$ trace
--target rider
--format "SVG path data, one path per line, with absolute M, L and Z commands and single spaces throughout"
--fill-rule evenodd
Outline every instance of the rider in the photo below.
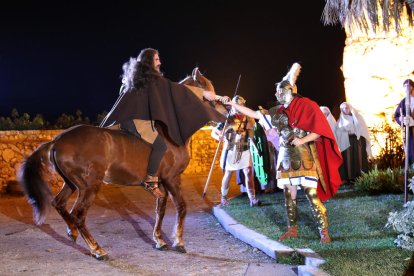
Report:
M 161 63 L 158 50 L 150 48 L 142 50 L 137 58 L 132 58 L 123 65 L 123 75 L 120 96 L 109 113 L 102 122 L 100 126 L 120 129 L 129 132 L 150 144 L 152 149 L 150 154 L 146 178 L 142 183 L 145 189 L 158 198 L 166 195 L 158 188 L 159 178 L 159 169 L 162 158 L 167 150 L 167 146 L 163 138 L 158 132 L 162 128 L 165 136 L 169 137 L 174 144 L 184 145 L 187 139 L 197 130 L 210 121 L 220 122 L 226 119 L 210 106 L 204 104 L 195 94 L 184 85 L 176 83 L 164 78 L 160 70 Z M 203 91 L 203 97 L 210 101 L 215 100 L 217 95 L 212 91 Z

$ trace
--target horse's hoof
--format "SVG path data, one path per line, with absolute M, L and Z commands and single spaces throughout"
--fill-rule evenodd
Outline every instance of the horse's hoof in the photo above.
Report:
M 169 245 L 165 244 L 161 246 L 156 246 L 156 249 L 160 251 L 167 251 L 168 250 L 168 246 Z
M 68 237 L 72 242 L 76 243 L 78 235 L 79 234 L 76 228 L 72 228 L 68 227 L 66 229 L 66 233 Z
M 77 237 L 68 232 L 67 235 L 70 240 L 75 243 L 76 243 Z
M 181 253 L 186 253 L 186 251 L 184 247 L 185 246 L 175 246 L 174 245 L 173 250 L 178 252 Z
M 109 260 L 109 258 L 108 254 L 103 255 L 97 254 L 94 255 L 94 256 L 97 260 L 101 261 L 105 261 Z

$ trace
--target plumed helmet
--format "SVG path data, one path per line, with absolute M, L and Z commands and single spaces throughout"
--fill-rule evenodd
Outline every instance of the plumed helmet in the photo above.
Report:
M 276 97 L 278 101 L 282 104 L 287 105 L 292 101 L 293 97 L 292 93 L 297 93 L 296 81 L 298 76 L 300 73 L 301 68 L 300 64 L 296 63 L 294 63 L 291 68 L 287 74 L 282 80 L 281 82 L 276 83 Z
M 281 82 L 277 82 L 276 85 L 276 89 L 280 88 L 283 89 L 291 89 L 293 93 L 297 93 L 296 80 L 297 80 L 300 73 L 301 68 L 302 68 L 299 63 L 295 62 L 292 66 L 287 74 L 283 78 Z

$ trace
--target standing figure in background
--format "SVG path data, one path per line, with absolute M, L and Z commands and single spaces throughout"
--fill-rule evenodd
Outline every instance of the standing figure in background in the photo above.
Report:
M 221 191 L 221 204 L 224 206 L 228 205 L 228 194 L 230 182 L 233 172 L 239 170 L 243 170 L 244 178 L 244 182 L 246 186 L 246 191 L 250 200 L 250 206 L 256 206 L 260 205 L 260 201 L 256 197 L 253 177 L 251 156 L 249 149 L 249 139 L 252 135 L 254 121 L 250 118 L 238 112 L 234 109 L 231 109 L 226 128 L 223 133 L 223 125 L 219 125 L 212 131 L 211 136 L 217 140 L 224 139 L 224 143 L 220 161 L 220 165 L 224 173 L 222 180 Z M 244 105 L 245 101 L 243 97 L 236 95 L 231 101 L 243 105 Z M 219 137 L 222 132 L 224 137 Z
M 341 179 L 349 184 L 354 181 L 356 177 L 360 176 L 364 172 L 368 172 L 368 158 L 372 158 L 371 145 L 369 131 L 364 119 L 348 102 L 343 102 L 340 106 L 341 113 L 337 125 L 337 136 L 344 137 L 344 139 L 338 139 L 338 143 L 343 159 L 343 163 L 340 169 Z
M 331 128 L 333 133 L 335 134 L 337 126 L 335 125 L 337 124 L 336 120 L 332 114 L 329 108 L 325 106 L 320 106 L 320 108 L 322 112 L 325 116 Z
M 414 124 L 413 120 L 414 104 L 414 83 L 411 79 L 407 79 L 403 82 L 403 86 L 405 90 L 405 95 L 410 94 L 410 108 L 411 114 L 406 114 L 406 97 L 400 102 L 395 111 L 394 116 L 395 121 L 403 128 L 407 125 L 409 125 L 409 132 L 410 132 L 408 144 L 408 155 L 410 167 L 413 168 L 414 156 L 414 147 L 413 128 Z M 403 138 L 405 139 L 405 135 Z
M 277 165 L 277 186 L 284 190 L 288 227 L 286 232 L 280 236 L 279 240 L 298 237 L 297 212 L 296 198 L 298 189 L 303 189 L 311 207 L 319 230 L 321 243 L 330 243 L 331 241 L 328 231 L 328 218 L 326 209 L 322 201 L 331 198 L 337 191 L 341 182 L 338 169 L 342 161 L 341 155 L 336 144 L 334 136 L 328 123 L 318 105 L 313 101 L 297 94 L 296 79 L 300 71 L 300 65 L 295 63 L 282 81 L 276 84 L 276 97 L 279 104 L 269 110 L 267 114 L 262 111 L 254 111 L 246 107 L 233 102 L 227 103 L 240 112 L 246 115 L 259 120 L 260 124 L 267 129 L 277 128 L 279 135 L 279 151 Z
M 326 118 L 330 126 L 335 137 L 335 139 L 337 143 L 337 145 L 347 143 L 350 143 L 346 141 L 349 141 L 348 135 L 347 133 L 342 131 L 338 131 L 337 125 L 337 121 L 336 120 L 332 114 L 329 108 L 325 106 L 320 106 L 321 111 L 322 111 Z

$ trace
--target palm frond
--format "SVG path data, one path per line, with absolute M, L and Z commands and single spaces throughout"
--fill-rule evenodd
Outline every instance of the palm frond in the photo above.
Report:
M 396 33 L 400 33 L 402 20 L 405 6 L 408 17 L 409 26 L 413 27 L 413 22 L 414 0 L 327 0 L 322 15 L 322 20 L 325 25 L 333 25 L 340 23 L 342 27 L 351 30 L 351 26 L 355 26 L 366 33 L 371 28 L 375 33 L 378 29 L 382 29 L 387 32 L 389 31 L 391 26 L 394 25 Z M 380 11 L 382 11 L 382 26 L 380 20 Z

